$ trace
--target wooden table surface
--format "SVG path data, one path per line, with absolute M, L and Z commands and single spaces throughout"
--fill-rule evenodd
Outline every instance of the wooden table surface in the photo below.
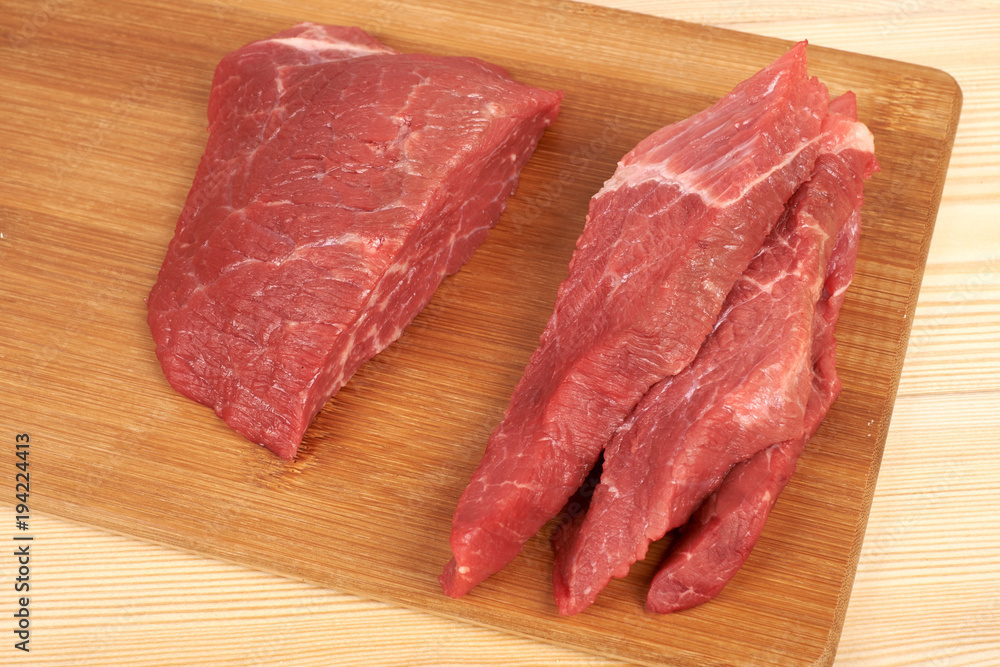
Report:
M 963 88 L 964 104 L 856 579 L 837 656 L 836 665 L 1000 665 L 1000 524 L 993 515 L 1000 502 L 1000 466 L 993 455 L 1000 427 L 1000 70 L 1000 9 L 996 2 L 948 2 L 944 0 L 854 1 L 805 6 L 788 1 L 600 0 L 608 6 L 737 29 L 927 65 L 950 72 Z M 31 654 L 14 650 L 9 636 L 0 643 L 0 664 L 99 665 L 607 665 L 620 663 L 311 586 L 37 514 L 33 517 Z M 26 35 L 42 34 L 48 21 L 68 0 L 38 0 L 35 14 L 23 16 Z M 0 581 L 12 581 L 15 566 L 11 557 L 0 559 Z M 0 597 L 0 610 L 6 618 L 16 600 L 10 594 Z M 244 0 L 220 1 L 227 11 L 238 11 Z

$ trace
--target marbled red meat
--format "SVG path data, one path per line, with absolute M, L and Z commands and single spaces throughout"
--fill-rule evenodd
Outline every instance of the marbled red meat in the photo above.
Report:
M 812 170 L 828 99 L 824 85 L 807 76 L 804 42 L 740 85 L 712 107 L 652 134 L 622 159 L 615 174 L 592 199 L 588 219 L 556 301 L 554 311 L 482 459 L 456 509 L 451 540 L 453 557 L 440 580 L 447 595 L 460 596 L 513 559 L 526 541 L 554 516 L 584 479 L 607 442 L 653 384 L 686 368 L 715 324 L 727 293 L 760 247 L 793 192 Z
M 294 456 L 307 427 L 324 404 L 364 362 L 396 339 L 430 298 L 442 278 L 460 268 L 496 222 L 542 132 L 557 115 L 561 95 L 516 83 L 499 67 L 475 59 L 400 54 L 356 28 L 303 24 L 229 53 L 218 65 L 209 98 L 209 140 L 149 301 L 148 320 L 166 378 L 181 393 L 214 409 L 233 429 L 288 460 Z
M 853 277 L 860 233 L 860 212 L 863 201 L 863 180 L 879 169 L 872 151 L 871 136 L 861 124 L 849 121 L 856 118 L 853 93 L 832 101 L 829 112 L 841 114 L 838 146 L 818 158 L 816 173 L 802 191 L 798 215 L 828 216 L 840 225 L 836 245 L 827 263 L 825 281 L 813 318 L 811 360 L 811 390 L 805 413 L 804 433 L 799 437 L 774 444 L 733 467 L 717 490 L 705 500 L 687 523 L 650 586 L 646 605 L 650 611 L 665 613 L 689 608 L 714 598 L 742 566 L 752 550 L 777 499 L 794 472 L 799 456 L 842 390 L 837 370 L 835 328 L 845 293 Z
M 657 384 L 641 401 L 606 450 L 602 476 L 585 519 L 562 534 L 556 544 L 555 597 L 562 613 L 577 613 L 590 604 L 611 578 L 625 576 L 634 561 L 644 558 L 649 543 L 688 521 L 693 511 L 731 474 L 733 487 L 720 497 L 714 511 L 732 504 L 733 493 L 742 488 L 754 492 L 751 481 L 765 463 L 757 462 L 730 473 L 731 467 L 765 450 L 776 474 L 784 470 L 778 463 L 794 444 L 771 452 L 771 444 L 803 441 L 818 425 L 830 404 L 811 401 L 819 359 L 814 352 L 816 309 L 822 298 L 828 270 L 845 259 L 833 256 L 839 233 L 860 207 L 861 185 L 872 159 L 870 132 L 851 117 L 835 111 L 845 103 L 837 101 L 825 120 L 821 152 L 810 180 L 800 187 L 763 247 L 729 294 L 718 322 L 692 364 L 682 372 Z M 712 580 L 718 573 L 707 563 L 704 582 Z M 653 587 L 651 608 L 658 609 Z M 722 570 L 723 559 L 711 562 Z

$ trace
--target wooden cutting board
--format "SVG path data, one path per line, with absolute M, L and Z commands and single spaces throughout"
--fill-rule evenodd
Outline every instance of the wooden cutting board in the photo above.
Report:
M 552 599 L 547 530 L 530 542 L 516 562 L 458 602 L 441 595 L 436 578 L 447 559 L 451 513 L 545 324 L 592 195 L 612 173 L 617 159 L 651 131 L 706 107 L 790 46 L 778 40 L 553 0 L 513 3 L 390 0 L 307 4 L 240 0 L 80 3 L 12 1 L 0 17 L 0 387 L 0 469 L 7 470 L 12 497 L 15 434 L 30 434 L 31 508 L 300 579 L 622 659 L 651 664 L 827 664 L 832 662 L 857 562 L 911 320 L 961 104 L 957 83 L 941 71 L 810 46 L 810 69 L 837 94 L 852 88 L 858 95 L 860 117 L 874 132 L 882 171 L 869 183 L 857 277 L 844 307 L 838 334 L 844 392 L 808 448 L 747 565 L 715 602 L 665 618 L 646 614 L 641 606 L 661 548 L 606 590 L 593 608 L 574 618 L 558 618 Z M 145 323 L 144 298 L 153 283 L 205 142 L 205 106 L 214 65 L 226 52 L 302 20 L 359 25 L 398 50 L 481 57 L 505 66 L 522 82 L 566 91 L 562 115 L 547 132 L 503 218 L 469 264 L 445 283 L 399 341 L 365 366 L 317 418 L 295 463 L 284 463 L 228 430 L 211 411 L 173 393 L 162 376 Z

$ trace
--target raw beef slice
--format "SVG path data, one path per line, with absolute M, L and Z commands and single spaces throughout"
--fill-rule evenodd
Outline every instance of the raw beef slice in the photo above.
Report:
M 588 218 L 548 324 L 505 413 L 455 511 L 451 543 L 454 557 L 440 577 L 445 593 L 458 597 L 515 558 L 524 543 L 555 515 L 582 482 L 611 436 L 652 384 L 687 367 L 712 328 L 727 293 L 761 245 L 791 195 L 812 170 L 828 99 L 827 88 L 806 73 L 804 42 L 737 87 L 709 109 L 651 134 L 622 159 L 614 175 L 591 201 Z
M 779 442 L 806 438 L 807 416 L 814 430 L 823 416 L 808 410 L 813 379 L 814 315 L 826 281 L 827 270 L 841 229 L 851 217 L 872 152 L 844 151 L 855 140 L 870 148 L 871 134 L 851 118 L 835 112 L 825 118 L 821 152 L 811 179 L 796 192 L 781 220 L 729 295 L 716 327 L 688 369 L 653 386 L 606 450 L 602 476 L 585 519 L 573 530 L 563 531 L 555 547 L 554 590 L 561 613 L 576 613 L 589 605 L 612 577 L 624 577 L 632 563 L 644 557 L 649 543 L 686 522 L 701 502 L 718 487 L 732 466 Z
M 217 66 L 208 108 L 210 138 L 148 303 L 148 320 L 166 378 L 181 393 L 212 408 L 235 430 L 287 460 L 294 456 L 303 434 L 321 407 L 363 363 L 391 343 L 425 305 L 444 276 L 458 270 L 496 222 L 542 132 L 557 117 L 560 94 L 520 85 L 498 67 L 475 59 L 400 54 L 356 28 L 303 24 L 229 53 Z
M 854 274 L 860 230 L 860 213 L 863 202 L 863 180 L 880 169 L 874 157 L 872 134 L 861 124 L 856 122 L 855 98 L 850 92 L 831 102 L 830 113 L 839 115 L 834 149 L 820 156 L 814 176 L 796 196 L 799 201 L 799 215 L 828 216 L 841 224 L 836 244 L 827 263 L 822 292 L 813 316 L 811 359 L 811 391 L 806 408 L 804 433 L 799 437 L 774 444 L 733 467 L 717 490 L 704 501 L 685 527 L 650 586 L 646 604 L 650 611 L 665 613 L 690 608 L 716 596 L 741 567 L 752 550 L 777 499 L 794 472 L 800 454 L 840 393 L 841 383 L 837 373 L 835 327 L 843 300 Z

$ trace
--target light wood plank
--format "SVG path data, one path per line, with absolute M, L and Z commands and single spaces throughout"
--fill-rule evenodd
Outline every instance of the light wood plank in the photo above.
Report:
M 921 295 L 913 331 L 927 339 L 908 354 L 868 533 L 869 556 L 863 552 L 837 664 L 997 664 L 996 579 L 987 550 L 997 551 L 990 504 L 995 507 L 995 488 L 982 472 L 990 469 L 993 443 L 973 437 L 996 429 L 976 411 L 961 408 L 969 403 L 995 412 L 998 362 L 989 353 L 999 322 L 989 304 L 996 277 L 970 282 L 970 276 L 995 274 L 1000 247 L 989 223 L 998 209 L 995 150 L 998 89 L 989 49 L 1000 22 L 995 11 L 979 12 L 970 4 L 910 3 L 912 14 L 889 3 L 838 3 L 819 7 L 790 3 L 704 3 L 634 2 L 626 6 L 674 17 L 720 23 L 792 39 L 807 34 L 816 43 L 941 67 L 958 77 L 965 93 L 965 106 L 925 283 L 938 291 Z M 38 620 L 57 619 L 51 637 L 61 636 L 59 650 L 36 656 L 51 664 L 243 664 L 280 659 L 293 664 L 603 664 L 578 654 L 414 612 L 405 612 L 375 603 L 338 603 L 331 609 L 313 604 L 301 615 L 301 585 L 46 518 L 38 534 L 51 546 L 52 599 L 64 602 Z M 273 610 L 305 628 L 302 635 L 275 642 L 272 623 L 246 621 L 255 609 Z M 948 490 L 934 488 L 936 472 L 954 456 L 975 481 Z M 107 583 L 99 556 L 107 551 L 124 554 L 110 563 L 127 574 L 127 592 L 118 588 L 105 600 Z M 219 1 L 213 8 L 224 17 L 241 12 L 249 3 Z M 100 616 L 113 620 L 114 638 L 100 632 L 100 622 L 69 630 Z M 129 91 L 128 86 L 103 92 L 105 109 Z M 177 590 L 204 604 L 211 615 L 186 607 Z M 87 196 L 75 195 L 66 205 L 74 210 L 87 209 Z M 130 595 L 134 602 L 128 614 L 115 615 Z M 48 343 L 56 353 L 69 352 L 56 338 Z M 0 147 L 1 165 L 11 158 L 12 148 Z M 969 311 L 971 301 L 984 301 L 982 313 Z M 14 220 L 15 228 L 23 234 L 30 221 Z M 912 443 L 932 445 L 911 456 Z M 895 627 L 905 627 L 905 641 L 895 639 Z M 976 299 L 949 299 L 952 293 L 976 295 Z M 86 154 L 107 159 L 99 145 Z M 34 3 L 29 9 L 44 13 L 48 4 Z M 38 33 L 43 40 L 51 22 L 47 20 Z M 119 307 L 121 302 L 109 296 L 107 307 Z M 229 604 L 244 595 L 254 602 Z M 187 184 L 179 178 L 174 187 L 182 192 Z M 907 410 L 908 400 L 926 400 Z M 976 347 L 962 354 L 967 339 Z M 934 492 L 930 509 L 927 483 Z M 153 205 L 170 205 L 171 196 Z M 971 382 L 975 396 L 964 395 Z M 205 595 L 189 582 L 199 581 Z M 962 418 L 947 420 L 953 410 Z

